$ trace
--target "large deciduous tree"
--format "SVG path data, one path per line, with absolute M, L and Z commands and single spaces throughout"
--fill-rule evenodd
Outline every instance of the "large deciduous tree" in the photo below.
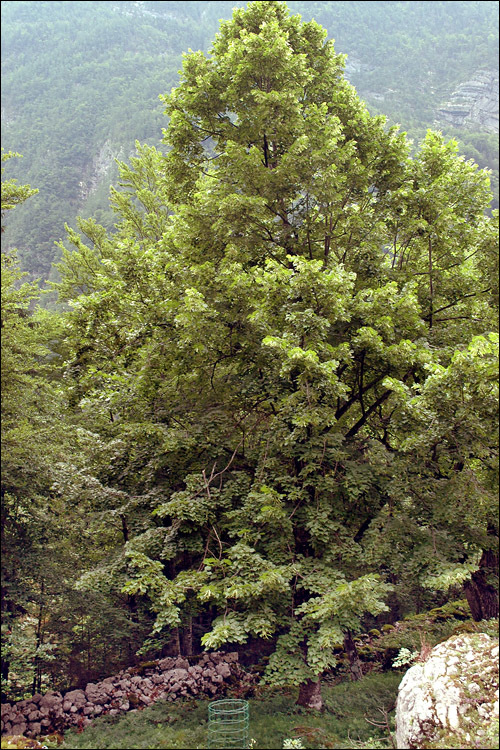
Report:
M 352 636 L 366 615 L 384 612 L 389 591 L 404 579 L 413 589 L 450 570 L 472 572 L 497 537 L 487 493 L 467 491 L 476 479 L 492 492 L 494 445 L 484 421 L 492 419 L 488 372 L 479 344 L 495 324 L 491 305 L 496 293 L 483 269 L 494 265 L 494 224 L 483 215 L 489 199 L 488 176 L 458 156 L 456 145 L 431 131 L 413 159 L 403 134 L 385 129 L 383 118 L 371 116 L 343 76 L 343 60 L 316 22 L 303 23 L 280 2 L 252 2 L 222 25 L 209 56 L 194 52 L 185 56 L 181 83 L 165 100 L 170 120 L 165 136 L 167 156 L 143 147 L 130 169 L 122 165 L 126 194 L 113 194 L 119 221 L 114 236 L 92 222 L 81 223 L 91 245 L 72 232 L 73 253 L 65 252 L 61 293 L 73 301 L 72 326 L 74 399 L 107 437 L 114 464 L 102 465 L 100 479 L 120 491 L 121 514 L 132 520 L 124 549 L 130 575 L 124 589 L 130 596 L 147 596 L 156 616 L 156 633 L 187 627 L 205 612 L 210 624 L 201 641 L 208 649 L 245 641 L 251 636 L 276 640 L 265 677 L 275 684 L 300 684 L 299 703 L 321 707 L 320 676 L 334 661 L 332 647 L 344 643 L 358 677 Z M 453 410 L 457 370 L 467 391 L 462 412 L 480 401 L 480 413 L 462 430 L 462 415 Z M 480 507 L 473 535 L 455 517 L 459 504 Z M 405 544 L 414 549 L 420 538 L 422 555 L 408 556 L 415 575 L 405 577 Z M 430 413 L 443 425 L 426 440 L 420 435 Z M 384 560 L 375 542 L 390 539 Z M 448 395 L 442 404 L 436 395 L 442 386 Z

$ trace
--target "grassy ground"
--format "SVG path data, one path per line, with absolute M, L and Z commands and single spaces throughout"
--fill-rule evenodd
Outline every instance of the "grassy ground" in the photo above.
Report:
M 296 691 L 262 689 L 258 698 L 250 698 L 250 738 L 255 739 L 254 750 L 281 749 L 286 738 L 301 738 L 303 747 L 312 750 L 316 748 L 390 748 L 391 744 L 387 729 L 375 727 L 366 720 L 384 723 L 383 711 L 388 712 L 393 724 L 395 700 L 402 673 L 372 674 L 359 682 L 345 682 L 322 689 L 326 709 L 321 715 L 295 707 Z M 159 702 L 141 711 L 131 712 L 119 717 L 97 719 L 81 733 L 67 732 L 61 749 L 123 750 L 144 749 L 153 750 L 168 749 L 203 749 L 207 747 L 208 700 L 192 700 L 175 703 Z

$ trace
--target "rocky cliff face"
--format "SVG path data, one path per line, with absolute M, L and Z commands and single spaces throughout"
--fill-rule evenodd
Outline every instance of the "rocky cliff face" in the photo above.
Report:
M 84 201 L 97 190 L 98 186 L 104 182 L 109 183 L 111 171 L 116 159 L 124 159 L 124 151 L 109 141 L 107 139 L 100 149 L 98 153 L 93 159 L 87 170 L 87 174 L 82 179 L 79 183 L 80 200 Z M 134 150 L 131 155 L 135 154 Z
M 425 663 L 416 665 L 409 669 L 400 684 L 396 708 L 396 747 L 402 749 L 421 749 L 435 747 L 463 748 L 496 747 L 494 733 L 498 734 L 499 701 L 498 680 L 499 654 L 498 641 L 485 634 L 462 634 L 434 647 Z
M 475 127 L 494 133 L 499 133 L 499 77 L 498 72 L 489 70 L 479 70 L 472 79 L 461 84 L 452 94 L 450 100 L 437 111 L 438 122 L 451 124 L 456 127 Z

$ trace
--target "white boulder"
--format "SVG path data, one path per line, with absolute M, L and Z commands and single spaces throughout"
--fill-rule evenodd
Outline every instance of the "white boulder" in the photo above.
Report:
M 458 635 L 432 649 L 426 663 L 418 663 L 407 671 L 399 687 L 396 709 L 396 745 L 398 749 L 423 749 L 431 746 L 456 748 L 467 747 L 471 737 L 482 738 L 494 731 L 495 721 L 498 717 L 498 641 L 483 633 Z

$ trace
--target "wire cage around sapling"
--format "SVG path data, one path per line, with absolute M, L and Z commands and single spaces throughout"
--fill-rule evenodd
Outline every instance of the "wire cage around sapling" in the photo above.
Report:
M 235 748 L 246 750 L 249 746 L 249 705 L 248 701 L 237 699 L 221 699 L 209 704 L 208 712 L 209 716 L 208 729 L 208 750 L 227 750 Z

